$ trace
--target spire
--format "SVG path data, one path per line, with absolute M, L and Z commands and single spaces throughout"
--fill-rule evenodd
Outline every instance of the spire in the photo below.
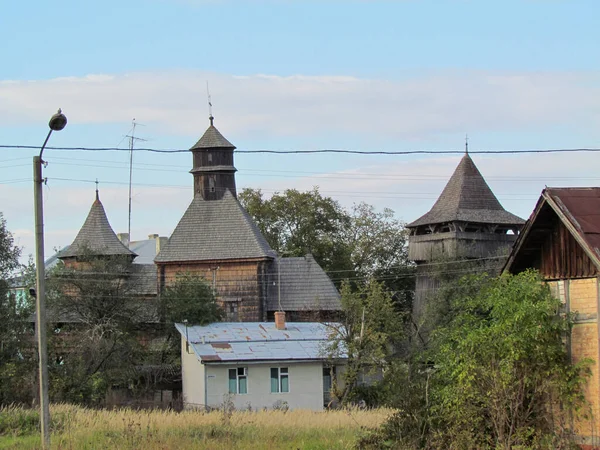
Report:
M 465 154 L 467 155 L 469 154 L 468 147 L 468 134 L 465 134 Z
M 513 225 L 525 223 L 522 219 L 506 211 L 497 199 L 474 163 L 469 154 L 466 152 L 438 199 L 429 212 L 415 221 L 406 226 L 411 227 L 457 221 Z
M 101 201 L 99 199 L 99 192 L 98 185 L 99 183 L 97 177 L 95 182 L 96 186 L 96 191 L 95 189 L 96 196 L 96 200 L 97 202 Z
M 87 254 L 106 256 L 118 255 L 129 256 L 133 258 L 137 255 L 122 244 L 114 232 L 109 222 L 103 205 L 99 199 L 98 189 L 96 192 L 96 198 L 84 223 L 72 244 L 65 250 L 59 254 L 59 258 L 64 258 L 80 256 Z

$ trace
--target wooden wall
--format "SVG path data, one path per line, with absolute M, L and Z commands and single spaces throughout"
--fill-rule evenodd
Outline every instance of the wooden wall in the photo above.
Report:
M 538 261 L 535 263 L 536 267 L 545 278 L 555 279 L 572 278 L 583 278 L 598 275 L 598 271 L 583 249 L 563 223 L 558 220 L 554 225 L 551 233 L 547 233 L 546 238 L 543 243 Z
M 268 274 L 272 261 L 266 259 L 255 261 L 227 261 L 169 264 L 162 264 L 158 266 L 159 276 L 159 292 L 165 287 L 175 282 L 178 274 L 187 273 L 203 277 L 210 286 L 214 285 L 217 295 L 217 300 L 225 312 L 227 321 L 266 321 L 267 290 Z

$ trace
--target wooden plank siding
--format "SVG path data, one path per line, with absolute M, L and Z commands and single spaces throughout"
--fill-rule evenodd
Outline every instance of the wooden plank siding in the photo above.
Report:
M 570 232 L 561 221 L 557 221 L 554 225 L 552 232 L 547 234 L 541 248 L 541 254 L 536 267 L 545 279 L 587 278 L 598 275 L 598 270 L 591 260 Z

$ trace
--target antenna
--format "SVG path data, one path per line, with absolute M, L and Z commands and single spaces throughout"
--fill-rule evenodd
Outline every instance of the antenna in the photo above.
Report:
M 465 152 L 468 156 L 468 134 L 465 134 Z
M 132 130 L 131 135 L 125 135 L 130 138 L 130 151 L 129 172 L 129 176 L 128 211 L 128 230 L 129 242 L 131 242 L 131 226 L 132 204 L 132 184 L 133 162 L 133 157 L 134 141 L 145 141 L 147 140 L 135 137 L 135 130 L 137 125 L 143 125 L 137 123 L 135 118 L 133 118 L 132 123 Z
M 213 121 L 214 119 L 212 112 L 212 105 L 211 96 L 210 94 L 208 80 L 206 81 L 207 97 L 209 113 L 209 118 L 211 126 L 213 125 Z

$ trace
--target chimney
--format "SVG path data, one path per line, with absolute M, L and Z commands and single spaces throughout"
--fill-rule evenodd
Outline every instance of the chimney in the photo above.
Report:
M 275 319 L 275 323 L 277 330 L 286 330 L 285 313 L 284 311 L 277 311 L 274 313 Z
M 117 236 L 121 243 L 129 249 L 130 239 L 129 233 L 118 233 Z
M 158 235 L 155 236 L 157 236 L 156 241 L 156 252 L 157 256 L 159 254 L 161 249 L 167 244 L 168 240 L 168 238 L 166 237 L 158 237 Z
M 149 240 L 157 239 L 160 236 L 157 234 L 149 234 L 148 237 Z

